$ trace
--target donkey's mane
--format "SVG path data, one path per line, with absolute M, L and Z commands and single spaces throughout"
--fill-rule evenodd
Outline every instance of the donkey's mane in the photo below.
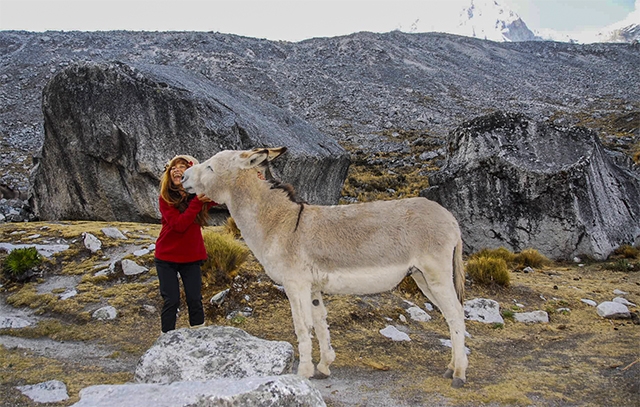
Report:
M 267 161 L 266 161 L 260 166 L 262 172 L 265 176 L 266 180 L 271 184 L 271 189 L 279 189 L 283 190 L 291 201 L 299 205 L 308 204 L 307 202 L 298 196 L 293 186 L 288 183 L 284 183 L 273 176 Z
M 296 192 L 294 188 L 291 184 L 285 183 L 275 179 L 268 180 L 271 184 L 271 189 L 280 189 L 284 191 L 292 202 L 302 205 L 303 204 L 307 204 L 307 202 L 298 196 L 297 196 Z

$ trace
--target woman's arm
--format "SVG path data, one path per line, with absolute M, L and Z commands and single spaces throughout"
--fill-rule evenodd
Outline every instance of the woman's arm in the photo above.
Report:
M 160 197 L 160 210 L 161 214 L 166 221 L 168 226 L 175 231 L 181 233 L 185 232 L 191 224 L 195 221 L 196 217 L 202 208 L 203 202 L 196 197 L 190 201 L 189 205 L 186 210 L 182 213 L 175 207 L 171 206 Z

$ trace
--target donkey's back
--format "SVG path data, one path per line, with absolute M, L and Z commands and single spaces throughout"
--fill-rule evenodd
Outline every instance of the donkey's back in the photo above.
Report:
M 306 206 L 302 214 L 299 226 L 300 238 L 297 250 L 303 258 L 313 264 L 326 279 L 323 291 L 328 293 L 355 292 L 364 293 L 365 287 L 369 293 L 385 291 L 391 289 L 408 274 L 410 269 L 426 262 L 431 258 L 452 258 L 454 249 L 461 237 L 457 222 L 451 213 L 438 204 L 425 198 L 407 198 L 407 199 L 336 206 Z M 331 276 L 336 276 L 339 282 L 331 285 Z M 371 280 L 379 282 L 380 288 L 372 287 Z

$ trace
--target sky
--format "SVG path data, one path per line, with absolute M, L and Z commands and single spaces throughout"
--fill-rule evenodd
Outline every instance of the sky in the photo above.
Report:
M 360 31 L 385 32 L 399 30 L 407 32 L 416 31 L 445 31 L 451 20 L 457 21 L 459 11 L 472 0 L 0 0 L 0 30 L 56 31 L 94 31 L 117 30 L 150 31 L 212 31 L 273 40 L 297 41 L 314 37 L 332 37 Z M 635 10 L 640 10 L 640 0 L 496 0 L 517 13 L 531 30 L 550 29 L 569 32 L 599 29 L 622 20 Z

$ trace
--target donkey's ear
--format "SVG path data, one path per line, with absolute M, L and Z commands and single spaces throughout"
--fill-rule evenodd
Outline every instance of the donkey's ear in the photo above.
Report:
M 239 156 L 240 160 L 240 164 L 242 168 L 251 168 L 256 166 L 260 164 L 264 161 L 269 157 L 269 150 L 265 148 L 256 148 L 249 151 L 243 151 Z
M 287 147 L 278 147 L 276 148 L 268 148 L 268 160 L 270 161 L 278 157 L 287 151 Z

